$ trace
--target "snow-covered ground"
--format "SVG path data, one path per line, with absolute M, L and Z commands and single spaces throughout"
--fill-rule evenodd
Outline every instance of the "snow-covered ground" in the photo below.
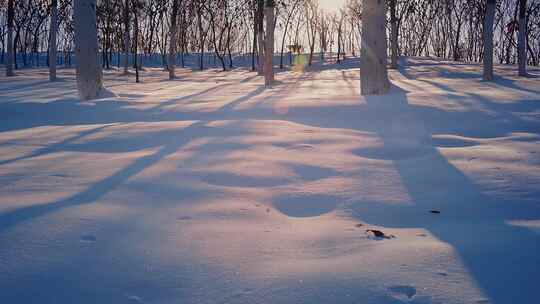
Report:
M 264 90 L 262 78 L 242 68 L 231 72 L 179 70 L 180 80 L 169 81 L 164 70 L 150 69 L 143 72 L 141 85 L 115 71 L 105 73 L 106 98 L 84 103 L 77 99 L 73 70 L 60 70 L 58 83 L 48 83 L 46 70 L 25 70 L 13 79 L 0 78 L 0 303 L 480 303 L 540 303 L 540 78 L 518 79 L 514 67 L 497 67 L 498 80 L 493 84 L 480 81 L 481 66 L 416 58 L 404 60 L 402 70 L 389 72 L 394 88 L 389 96 L 360 97 L 357 61 L 338 68 L 332 65 L 302 72 L 279 72 L 276 86 Z M 367 229 L 377 229 L 394 238 L 375 238 Z

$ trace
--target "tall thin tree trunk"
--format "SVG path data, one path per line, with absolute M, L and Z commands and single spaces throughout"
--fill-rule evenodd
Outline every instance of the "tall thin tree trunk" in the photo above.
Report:
M 13 68 L 15 59 L 15 50 L 13 39 L 14 15 L 14 0 L 8 0 L 8 23 L 7 28 L 8 26 L 7 33 L 7 53 L 6 72 L 6 76 L 9 77 L 14 76 Z
M 391 63 L 390 68 L 393 69 L 397 69 L 398 65 L 398 24 L 397 26 L 398 20 L 396 14 L 396 0 L 390 0 L 390 9 L 391 35 L 390 41 L 391 47 Z
M 386 8 L 385 1 L 377 0 L 363 0 L 362 22 L 361 69 L 361 95 L 379 95 L 387 93 L 390 87 L 387 71 L 387 60 L 386 21 Z
M 265 8 L 266 26 L 265 51 L 265 62 L 264 67 L 265 85 L 270 86 L 274 81 L 273 57 L 274 53 L 274 6 L 275 4 L 273 0 L 268 0 Z
M 484 48 L 483 59 L 483 77 L 484 81 L 492 81 L 494 76 L 493 73 L 493 30 L 494 18 L 495 12 L 496 0 L 487 0 L 485 14 L 484 18 L 483 41 Z
M 124 74 L 128 74 L 129 65 L 130 43 L 130 36 L 129 32 L 130 30 L 129 17 L 130 13 L 129 8 L 129 1 L 131 0 L 125 0 L 124 9 L 124 30 L 123 43 L 124 53 L 123 62 L 122 64 L 124 68 Z
M 58 15 L 58 5 L 57 0 L 51 0 L 51 8 L 50 31 L 49 54 L 49 77 L 50 81 L 55 81 L 57 77 L 56 76 L 56 69 L 57 49 L 57 45 Z
M 257 36 L 258 30 L 257 17 L 257 13 L 255 10 L 254 17 L 254 25 L 253 32 L 252 51 L 252 61 L 251 63 L 252 67 L 252 71 L 255 71 L 256 67 L 255 65 L 256 61 L 256 58 L 254 58 L 258 55 L 257 46 Z
M 266 50 L 265 41 L 266 39 L 264 31 L 264 0 L 258 0 L 258 26 L 257 30 L 258 30 L 257 36 L 258 42 L 258 75 L 263 75 L 264 67 L 264 59 L 265 61 L 264 52 L 265 48 Z
M 140 66 L 139 62 L 138 47 L 139 38 L 138 40 L 139 34 L 139 28 L 138 9 L 139 9 L 136 5 L 134 8 L 134 61 L 135 67 L 136 83 L 140 83 L 139 72 Z
M 175 71 L 176 58 L 177 42 L 177 17 L 180 3 L 180 0 L 173 0 L 173 4 L 171 14 L 170 36 L 169 51 L 167 63 L 169 72 L 169 79 L 172 80 L 176 78 Z
M 291 17 L 292 17 L 295 11 L 296 7 L 300 2 L 300 0 L 296 0 L 296 1 L 293 6 L 287 17 L 284 28 L 283 33 L 281 45 L 280 60 L 280 69 L 283 69 L 283 58 L 285 41 L 289 25 Z
M 98 42 L 96 18 L 96 0 L 74 0 L 74 20 L 75 38 L 77 65 L 76 71 L 77 77 L 77 84 L 80 96 L 83 100 L 92 99 L 98 97 L 99 93 L 102 88 L 102 69 L 99 62 L 98 49 Z
M 199 31 L 199 35 L 200 43 L 199 48 L 200 52 L 199 59 L 199 66 L 200 70 L 204 70 L 204 51 L 205 35 L 203 31 L 202 18 L 202 9 L 203 8 L 199 7 L 197 13 L 197 20 Z
M 518 72 L 519 76 L 527 76 L 527 72 L 526 68 L 527 62 L 526 42 L 527 38 L 527 22 L 526 18 L 527 0 L 519 0 L 519 24 L 518 47 L 518 67 L 519 71 Z

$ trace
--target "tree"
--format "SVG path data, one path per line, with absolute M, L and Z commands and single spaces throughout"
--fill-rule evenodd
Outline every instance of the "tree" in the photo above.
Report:
M 493 30 L 494 18 L 495 12 L 496 0 L 486 0 L 486 8 L 484 17 L 483 42 L 484 46 L 483 63 L 483 77 L 484 81 L 493 81 Z
M 304 11 L 304 16 L 307 28 L 307 35 L 309 47 L 309 51 L 308 66 L 312 66 L 313 56 L 315 46 L 317 29 L 319 16 L 318 2 L 313 0 L 309 0 L 305 2 Z
M 318 30 L 319 32 L 319 45 L 320 57 L 321 63 L 324 63 L 325 58 L 325 54 L 328 49 L 329 39 L 329 29 L 330 31 L 329 20 L 330 18 L 322 12 L 320 14 Z
M 129 18 L 130 14 L 129 1 L 131 0 L 125 0 L 124 5 L 124 14 L 123 19 L 124 25 L 123 46 L 124 53 L 123 62 L 124 74 L 128 74 L 129 63 L 130 43 L 130 35 L 129 33 L 130 29 Z
M 519 24 L 518 47 L 518 67 L 519 71 L 518 72 L 519 76 L 527 76 L 527 72 L 526 68 L 527 62 L 526 43 L 527 37 L 527 23 L 526 16 L 527 4 L 527 0 L 519 0 Z
M 134 21 L 133 19 L 134 25 L 134 63 L 135 67 L 136 83 L 140 83 L 139 72 L 140 67 L 139 60 L 138 50 L 139 38 L 139 12 L 141 7 L 141 3 L 137 0 L 133 0 L 133 6 L 132 4 L 134 15 Z
M 275 16 L 274 12 L 275 4 L 275 0 L 266 0 L 265 14 L 266 20 L 266 26 L 265 49 L 265 62 L 264 67 L 265 85 L 268 86 L 272 84 L 274 80 L 273 60 L 274 52 L 274 34 L 275 24 L 274 26 Z
M 49 55 L 49 77 L 50 81 L 55 81 L 57 77 L 56 76 L 57 47 L 57 42 L 58 20 L 58 0 L 52 0 L 51 3 L 50 29 Z
M 176 76 L 175 73 L 176 51 L 177 47 L 177 17 L 180 4 L 181 0 L 173 0 L 171 15 L 170 35 L 169 52 L 168 57 L 167 64 L 169 72 L 169 79 L 175 79 Z
M 6 72 L 6 76 L 9 77 L 14 76 L 13 67 L 15 59 L 15 48 L 13 40 L 14 16 L 15 15 L 14 8 L 14 0 L 8 0 L 8 8 L 7 15 L 8 15 L 7 19 L 8 25 L 7 24 L 8 29 L 7 36 L 7 55 Z
M 398 55 L 399 57 L 398 50 L 398 20 L 396 12 L 396 0 L 390 0 L 390 18 L 391 28 L 390 35 L 391 63 L 390 67 L 393 69 L 397 69 L 398 65 Z
M 345 17 L 345 13 L 343 9 L 340 12 L 340 16 L 339 18 L 336 14 L 335 17 L 337 33 L 337 42 L 338 46 L 337 55 L 337 64 L 341 63 L 342 45 L 343 45 L 342 41 L 343 31 L 343 21 Z
M 385 1 L 375 0 L 363 0 L 362 21 L 361 52 L 361 95 L 378 95 L 387 93 L 390 87 L 387 72 L 387 60 L 386 21 L 386 8 Z
M 198 40 L 199 52 L 200 52 L 199 57 L 199 65 L 200 71 L 204 69 L 204 60 L 205 43 L 207 35 L 209 29 L 207 26 L 206 30 L 203 25 L 204 13 L 204 0 L 193 0 L 194 4 L 196 7 L 197 23 L 199 34 Z
M 285 23 L 282 36 L 281 48 L 280 57 L 280 69 L 283 69 L 283 56 L 285 43 L 285 39 L 287 35 L 288 28 L 292 17 L 295 13 L 298 5 L 301 1 L 302 0 L 292 0 L 294 1 L 292 5 L 288 5 L 291 7 L 289 11 L 285 13 L 287 13 L 285 17 Z M 285 10 L 287 7 L 285 3 L 283 5 Z
M 265 44 L 264 21 L 264 0 L 257 0 L 257 28 L 258 50 L 258 75 L 263 75 L 264 65 L 264 57 Z
M 81 98 L 85 100 L 97 98 L 102 88 L 102 68 L 99 62 L 98 53 L 98 42 L 96 16 L 96 0 L 74 0 L 74 19 L 75 41 L 77 65 L 76 72 L 78 90 Z

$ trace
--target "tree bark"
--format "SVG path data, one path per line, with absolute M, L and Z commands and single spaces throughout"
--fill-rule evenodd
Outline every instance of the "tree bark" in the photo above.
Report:
M 75 40 L 77 64 L 76 72 L 77 76 L 77 85 L 81 99 L 85 100 L 97 98 L 102 87 L 102 70 L 98 54 L 98 42 L 96 18 L 96 0 L 74 0 L 74 18 Z
M 265 48 L 266 50 L 265 41 L 266 39 L 264 31 L 264 0 L 258 0 L 258 26 L 257 31 L 258 31 L 257 35 L 258 43 L 258 75 L 263 75 L 265 58 L 264 53 Z
M 6 72 L 6 76 L 9 77 L 14 76 L 13 68 L 15 59 L 15 54 L 13 37 L 14 19 L 14 0 L 8 0 L 8 23 L 7 28 L 8 26 L 7 35 L 7 53 Z
M 379 95 L 387 93 L 390 87 L 387 71 L 387 60 L 386 21 L 386 8 L 385 1 L 379 0 L 363 0 L 361 48 L 361 95 Z
M 256 60 L 255 58 L 257 54 L 258 56 L 257 45 L 257 40 L 258 26 L 257 19 L 258 21 L 257 12 L 258 14 L 256 7 L 254 10 L 254 20 L 253 18 L 254 24 L 253 32 L 252 51 L 252 60 L 251 64 L 252 66 L 251 70 L 255 72 L 256 68 L 255 64 Z
M 291 10 L 287 16 L 284 28 L 282 39 L 280 57 L 280 69 L 283 69 L 283 57 L 285 41 L 287 33 L 290 20 L 294 13 L 297 6 L 300 2 L 300 0 L 296 0 Z
M 179 8 L 180 0 L 173 0 L 173 4 L 171 14 L 171 21 L 170 36 L 169 51 L 167 63 L 169 72 L 169 79 L 172 80 L 176 78 L 175 71 L 176 54 L 177 44 L 177 17 Z
M 57 48 L 57 42 L 58 20 L 58 0 L 51 0 L 51 8 L 50 31 L 49 54 L 49 77 L 50 81 L 55 81 L 57 77 L 56 76 L 56 70 Z
M 139 20 L 138 16 L 139 12 L 138 13 L 139 8 L 135 2 L 134 4 L 134 56 L 134 61 L 135 69 L 136 83 L 140 83 L 139 70 L 140 68 L 138 51 L 139 33 Z
M 267 5 L 265 9 L 266 25 L 265 51 L 265 62 L 264 67 L 265 85 L 269 86 L 273 83 L 274 79 L 273 59 L 274 51 L 274 4 L 273 0 L 267 0 Z
M 398 27 L 397 22 L 398 24 L 398 19 L 396 13 L 396 0 L 390 0 L 390 7 L 391 35 L 390 41 L 391 47 L 391 63 L 390 68 L 393 69 L 397 69 L 398 65 Z
M 129 1 L 131 0 L 125 0 L 124 9 L 124 34 L 123 41 L 124 55 L 123 60 L 124 74 L 128 74 L 129 64 L 130 42 L 130 36 L 129 32 L 130 30 L 129 17 L 130 13 L 129 8 Z
M 519 24 L 518 47 L 518 72 L 519 76 L 527 76 L 527 72 L 526 68 L 527 62 L 526 42 L 527 38 L 527 22 L 526 18 L 527 0 L 519 0 Z
M 486 6 L 486 10 L 484 18 L 483 41 L 484 48 L 483 61 L 483 81 L 492 81 L 494 76 L 493 73 L 493 30 L 494 18 L 495 12 L 496 0 L 487 0 Z

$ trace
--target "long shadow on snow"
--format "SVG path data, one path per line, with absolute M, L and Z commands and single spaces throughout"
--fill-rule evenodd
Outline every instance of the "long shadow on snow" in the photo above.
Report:
M 134 176 L 168 156 L 176 152 L 181 147 L 193 139 L 198 138 L 201 134 L 208 134 L 212 132 L 212 128 L 207 127 L 206 122 L 200 121 L 194 123 L 180 131 L 176 137 L 167 137 L 166 142 L 154 143 L 160 147 L 156 152 L 138 159 L 131 164 L 108 177 L 92 185 L 83 191 L 67 198 L 52 202 L 34 205 L 28 207 L 17 209 L 13 211 L 0 214 L 0 231 L 5 230 L 21 222 L 42 216 L 62 209 L 68 207 L 93 203 L 115 188 Z
M 355 202 L 350 204 L 351 211 L 362 220 L 380 226 L 402 228 L 424 228 L 436 237 L 452 246 L 460 256 L 464 264 L 485 294 L 495 303 L 533 303 L 540 278 L 540 259 L 540 237 L 527 229 L 508 225 L 505 221 L 513 219 L 540 219 L 540 211 L 538 205 L 521 202 L 507 202 L 487 196 L 466 176 L 448 161 L 431 142 L 434 130 L 446 134 L 458 131 L 467 134 L 466 129 L 453 126 L 448 122 L 461 125 L 464 113 L 450 114 L 444 111 L 429 110 L 425 107 L 409 105 L 405 91 L 394 88 L 391 98 L 368 97 L 366 106 L 342 109 L 343 111 L 327 113 L 331 115 L 344 115 L 346 124 L 342 124 L 335 120 L 326 120 L 321 124 L 303 116 L 302 122 L 310 121 L 314 125 L 322 127 L 351 127 L 349 122 L 354 122 L 354 129 L 374 132 L 383 140 L 384 146 L 375 151 L 356 150 L 352 152 L 368 158 L 392 160 L 411 199 L 411 204 L 398 206 L 384 202 Z M 511 131 L 512 123 L 502 125 L 492 124 L 488 127 L 497 129 L 482 128 L 479 134 L 493 136 L 506 134 Z M 470 112 L 466 117 L 480 124 L 488 118 L 479 113 Z M 442 215 L 436 216 L 428 213 L 433 209 L 442 210 Z M 446 121 L 447 125 L 439 126 L 440 121 Z M 356 120 L 345 118 L 349 116 L 357 116 Z M 520 119 L 513 118 L 514 122 Z

